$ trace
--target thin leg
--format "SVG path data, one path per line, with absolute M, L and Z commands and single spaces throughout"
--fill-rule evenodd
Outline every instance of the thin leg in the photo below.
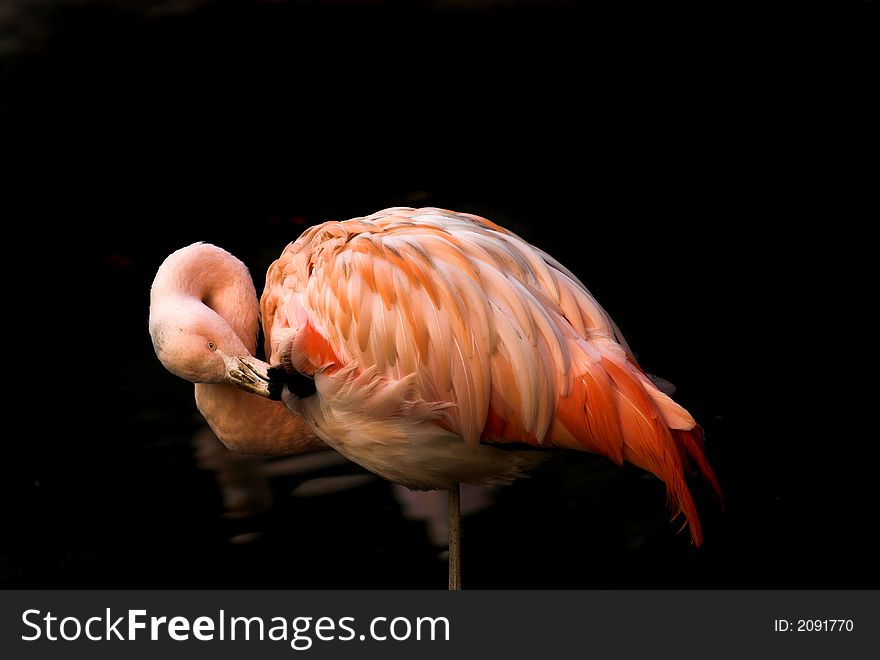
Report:
M 448 590 L 461 590 L 461 576 L 460 555 L 461 551 L 460 540 L 461 529 L 460 524 L 460 487 L 457 483 L 454 488 L 448 491 L 448 514 L 449 546 L 448 550 L 449 572 Z

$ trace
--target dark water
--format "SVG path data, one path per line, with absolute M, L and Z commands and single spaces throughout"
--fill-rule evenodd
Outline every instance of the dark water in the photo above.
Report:
M 727 496 L 724 510 L 695 483 L 707 543 L 698 552 L 669 520 L 662 484 L 638 471 L 587 455 L 561 456 L 511 487 L 483 495 L 483 506 L 464 518 L 465 587 L 877 587 L 876 552 L 876 331 L 868 316 L 876 296 L 877 211 L 867 111 L 871 2 L 755 9 L 630 3 L 487 3 L 483 8 L 449 8 L 443 3 L 167 2 L 156 12 L 133 11 L 126 3 L 11 3 L 3 10 L 2 129 L 7 147 L 4 214 L 25 232 L 5 245 L 12 267 L 7 305 L 19 323 L 7 348 L 36 382 L 6 412 L 25 424 L 7 432 L 0 560 L 4 587 L 444 587 L 443 540 L 423 516 L 436 502 L 414 501 L 353 465 L 318 457 L 310 463 L 230 458 L 210 443 L 192 400 L 192 387 L 165 372 L 152 353 L 146 326 L 149 284 L 165 255 L 197 239 L 221 244 L 249 264 L 259 289 L 267 266 L 310 223 L 365 214 L 390 205 L 433 205 L 484 214 L 546 249 L 580 276 L 619 324 L 645 368 L 677 384 L 677 397 L 707 430 L 708 454 Z

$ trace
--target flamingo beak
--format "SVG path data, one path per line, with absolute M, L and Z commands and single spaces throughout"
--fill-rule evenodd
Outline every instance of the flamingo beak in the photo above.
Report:
M 296 398 L 301 399 L 309 397 L 315 394 L 317 390 L 314 378 L 301 373 L 297 371 L 287 371 L 281 367 L 273 367 L 269 370 L 270 388 L 277 388 L 280 394 L 279 399 L 284 400 L 288 399 L 283 392 L 286 388 L 288 396 L 292 395 Z
M 245 391 L 274 400 L 280 400 L 284 383 L 270 377 L 271 366 L 267 363 L 249 355 L 225 355 L 224 360 L 226 367 L 226 381 Z

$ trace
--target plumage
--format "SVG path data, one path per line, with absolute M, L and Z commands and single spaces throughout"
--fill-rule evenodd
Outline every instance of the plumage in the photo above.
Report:
M 514 234 L 479 216 L 436 209 L 391 208 L 354 220 L 327 222 L 307 229 L 269 268 L 261 303 L 268 361 L 315 378 L 317 395 L 304 399 L 288 398 L 290 412 L 303 418 L 322 440 L 356 462 L 388 479 L 419 489 L 452 488 L 456 483 L 505 484 L 549 454 L 517 448 L 528 445 L 546 450 L 571 449 L 594 452 L 620 463 L 626 460 L 657 475 L 666 485 L 671 507 L 686 516 L 694 542 L 700 545 L 701 533 L 696 508 L 684 477 L 696 467 L 720 496 L 720 488 L 704 456 L 701 430 L 688 412 L 660 390 L 638 366 L 618 328 L 581 282 L 560 263 Z

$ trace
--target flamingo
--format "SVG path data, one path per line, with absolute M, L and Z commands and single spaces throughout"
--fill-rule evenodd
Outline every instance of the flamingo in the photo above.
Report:
M 152 290 L 150 328 L 158 358 L 172 372 L 196 383 L 197 405 L 221 440 L 233 449 L 274 453 L 307 450 L 323 443 L 381 477 L 415 490 L 446 489 L 449 493 L 449 587 L 460 589 L 459 484 L 506 485 L 560 449 L 586 451 L 641 467 L 664 481 L 670 508 L 684 519 L 696 547 L 702 544 L 700 520 L 685 476 L 697 469 L 720 498 L 721 490 L 704 452 L 702 432 L 693 417 L 640 368 L 615 323 L 575 275 L 549 255 L 508 230 L 480 216 L 434 208 L 394 207 L 351 220 L 326 222 L 307 229 L 269 268 L 260 304 L 268 363 L 253 358 L 257 325 L 254 288 L 242 263 L 217 247 L 197 243 L 171 255 L 158 271 Z

